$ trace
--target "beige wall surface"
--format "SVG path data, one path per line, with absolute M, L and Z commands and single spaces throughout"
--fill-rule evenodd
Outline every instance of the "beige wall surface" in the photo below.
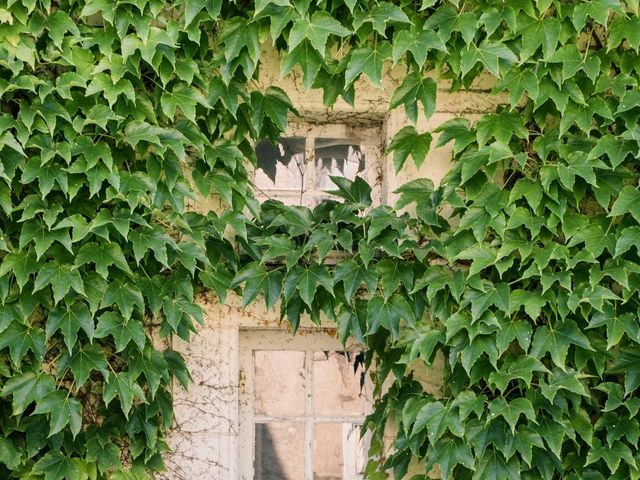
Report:
M 279 322 L 278 308 L 268 312 L 260 300 L 243 310 L 240 299 L 231 295 L 223 306 L 214 295 L 201 296 L 200 302 L 205 309 L 205 324 L 190 343 L 174 340 L 172 346 L 184 354 L 193 379 L 188 392 L 175 388 L 175 425 L 168 439 L 172 450 L 164 458 L 169 470 L 160 476 L 163 480 L 239 480 L 239 393 L 243 383 L 239 375 L 239 341 L 242 329 L 269 328 L 287 328 Z M 258 89 L 276 84 L 285 90 L 305 121 L 325 123 L 329 122 L 383 125 L 384 144 L 388 143 L 395 133 L 408 123 L 402 109 L 388 110 L 389 99 L 395 88 L 401 81 L 403 73 L 400 68 L 388 69 L 385 74 L 382 88 L 375 88 L 365 78 L 356 84 L 356 103 L 354 109 L 341 100 L 330 110 L 322 105 L 322 90 L 304 91 L 300 75 L 295 72 L 287 78 L 280 78 L 278 53 L 265 46 Z M 469 92 L 449 93 L 449 83 L 438 81 L 437 112 L 427 121 L 421 113 L 417 128 L 420 132 L 432 130 L 445 121 L 458 116 L 474 118 L 481 113 L 493 110 L 498 103 L 506 103 L 504 98 L 489 94 L 491 79 L 482 78 Z M 410 161 L 397 176 L 389 159 L 383 159 L 382 198 L 385 203 L 393 204 L 397 196 L 392 192 L 405 182 L 418 178 L 428 177 L 437 185 L 450 167 L 451 147 L 433 148 L 419 170 Z M 417 376 L 429 390 L 438 390 L 441 366 L 429 372 L 421 371 Z M 200 210 L 221 209 L 220 202 L 213 199 L 203 199 L 201 204 L 192 206 Z M 309 321 L 305 320 L 306 327 L 313 328 Z

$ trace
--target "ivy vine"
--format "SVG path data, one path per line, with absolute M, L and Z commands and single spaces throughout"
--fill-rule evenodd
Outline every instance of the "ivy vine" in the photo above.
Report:
M 422 478 L 437 464 L 441 478 L 472 479 L 638 478 L 640 327 L 638 322 L 640 258 L 639 125 L 640 20 L 638 0 L 558 1 L 554 0 L 458 1 L 272 0 L 236 3 L 219 0 L 68 0 L 12 0 L 0 4 L 0 477 L 23 479 L 145 479 L 162 469 L 166 432 L 172 421 L 171 388 L 174 377 L 186 388 L 190 377 L 181 356 L 161 342 L 169 334 L 188 339 L 203 315 L 195 300 L 199 288 L 213 288 L 223 300 L 230 288 L 242 293 L 245 305 L 262 295 L 270 308 L 280 300 L 282 315 L 296 328 L 303 313 L 336 322 L 342 340 L 352 336 L 366 345 L 378 387 L 391 384 L 365 425 L 373 434 L 367 478 L 406 477 L 411 461 L 424 462 Z M 371 208 L 370 187 L 362 180 L 335 179 L 338 201 L 326 201 L 314 209 L 253 200 L 246 168 L 256 139 L 279 137 L 294 109 L 285 92 L 275 86 L 259 91 L 253 81 L 260 69 L 261 42 L 267 38 L 282 51 L 282 73 L 300 68 L 306 88 L 322 88 L 328 107 L 340 97 L 353 104 L 359 76 L 380 86 L 385 65 L 402 63 L 408 71 L 391 98 L 390 108 L 403 107 L 410 124 L 398 132 L 387 149 L 398 171 L 410 157 L 420 166 L 433 141 L 430 133 L 417 131 L 418 116 L 435 112 L 436 83 L 426 72 L 451 81 L 453 90 L 467 88 L 484 72 L 496 77 L 494 93 L 505 92 L 508 103 L 471 124 L 460 117 L 438 127 L 438 145 L 454 142 L 454 167 L 438 188 L 421 179 L 400 187 L 398 205 Z M 428 365 L 442 357 L 446 371 L 441 394 L 428 393 L 412 374 L 415 361 Z M 200 213 L 187 206 L 216 193 L 228 207 L 223 213 Z M 390 421 L 397 431 L 391 451 L 384 442 L 384 429 Z M 333 267 L 322 260 L 335 249 L 343 258 Z M 397 212 L 408 205 L 415 214 Z

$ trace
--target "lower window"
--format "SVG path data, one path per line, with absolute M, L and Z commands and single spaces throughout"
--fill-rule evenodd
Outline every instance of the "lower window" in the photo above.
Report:
M 242 332 L 240 362 L 240 478 L 248 480 L 355 480 L 363 478 L 368 444 L 366 436 L 361 438 L 361 426 L 365 417 L 370 411 L 370 385 L 365 376 L 363 365 L 363 352 L 355 346 L 346 348 L 326 330 L 299 331 L 295 336 L 283 331 L 254 330 Z

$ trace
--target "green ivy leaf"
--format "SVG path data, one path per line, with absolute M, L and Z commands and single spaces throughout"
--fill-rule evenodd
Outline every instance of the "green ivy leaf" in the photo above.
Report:
M 414 435 L 424 429 L 428 432 L 427 435 L 431 443 L 433 443 L 440 438 L 446 427 L 444 420 L 447 413 L 446 407 L 441 402 L 438 401 L 434 402 L 429 402 L 425 405 L 422 408 L 417 415 L 415 423 L 413 424 L 412 435 Z
M 616 115 L 626 112 L 640 106 L 640 93 L 636 89 L 626 91 L 620 100 L 617 111 L 616 110 Z
M 361 74 L 365 74 L 375 86 L 381 86 L 382 76 L 384 61 L 391 57 L 391 45 L 386 41 L 379 41 L 373 47 L 369 46 L 360 47 L 355 49 L 350 52 L 349 61 L 345 73 L 345 86 L 351 85 Z
M 55 302 L 59 302 L 64 296 L 71 289 L 84 296 L 86 296 L 82 279 L 78 271 L 70 265 L 65 264 L 61 264 L 55 261 L 50 261 L 41 268 L 34 283 L 34 293 L 49 285 L 52 287 Z
M 353 30 L 358 31 L 364 23 L 371 23 L 374 30 L 384 37 L 388 22 L 410 24 L 410 20 L 401 8 L 390 2 L 384 1 L 376 4 L 370 11 L 356 12 L 354 15 Z
M 475 36 L 478 23 L 478 19 L 474 13 L 469 11 L 470 12 L 464 12 L 458 15 L 454 23 L 453 28 L 454 31 L 459 31 L 464 41 L 467 45 L 471 43 Z
M 574 370 L 563 371 L 561 370 L 555 369 L 549 376 L 549 383 L 541 382 L 541 394 L 550 401 L 553 402 L 559 390 L 564 390 L 579 395 L 587 397 L 590 396 L 581 380 L 587 375 L 581 374 Z
M 60 390 L 56 390 L 43 398 L 37 401 L 37 405 L 34 411 L 35 414 L 50 413 L 50 426 L 49 437 L 50 437 L 61 431 L 65 426 L 69 425 L 74 439 L 80 431 L 82 424 L 82 408 L 79 401 L 74 398 L 70 398 L 68 394 Z
M 145 395 L 142 389 L 129 372 L 121 372 L 109 375 L 105 383 L 104 390 L 104 401 L 107 406 L 117 395 L 123 412 L 126 418 L 129 418 L 129 414 L 133 405 L 134 398 L 137 398 L 144 402 L 145 400 Z
M 613 372 L 621 372 L 625 374 L 625 378 L 624 382 L 625 388 L 625 395 L 628 395 L 637 389 L 640 385 L 640 370 L 637 368 L 640 367 L 640 355 L 635 349 L 626 347 L 620 350 L 609 369 Z
M 35 244 L 36 259 L 39 260 L 42 256 L 51 246 L 54 241 L 59 243 L 72 253 L 72 249 L 68 231 L 65 229 L 50 230 L 46 225 L 37 221 L 33 220 L 24 223 L 20 235 L 19 246 L 20 250 L 25 250 L 25 246 L 32 242 Z
M 393 339 L 397 339 L 402 321 L 410 325 L 414 323 L 415 317 L 413 311 L 404 297 L 399 294 L 395 294 L 386 299 L 379 297 L 374 297 L 369 301 L 367 309 L 367 321 L 368 327 L 367 334 L 372 334 L 378 331 L 379 327 L 381 326 L 388 330 L 391 334 Z
M 130 233 L 131 240 L 133 247 L 134 255 L 138 264 L 149 250 L 153 251 L 155 258 L 164 266 L 168 268 L 167 245 L 173 246 L 174 242 L 168 235 L 159 228 L 143 228 L 145 229 L 133 230 Z M 114 257 L 114 263 L 118 266 L 123 265 L 120 258 L 117 265 Z M 113 252 L 115 258 L 119 257 L 118 252 Z M 108 265 L 101 264 L 101 271 Z
M 634 315 L 629 313 L 618 315 L 614 312 L 597 312 L 593 317 L 589 324 L 589 328 L 595 328 L 606 324 L 607 332 L 607 349 L 611 349 L 615 345 L 619 344 L 624 334 L 633 342 L 640 343 L 640 327 Z
M 500 370 L 493 372 L 489 375 L 489 384 L 495 387 L 503 393 L 507 390 L 509 382 L 518 379 L 522 379 L 529 388 L 535 372 L 543 372 L 548 373 L 549 371 L 539 360 L 527 355 L 510 362 L 506 362 Z
M 331 191 L 329 193 L 343 198 L 355 208 L 360 209 L 364 209 L 370 206 L 372 202 L 371 197 L 371 187 L 362 178 L 357 177 L 352 181 L 343 177 L 331 176 L 331 179 L 339 190 Z
M 94 333 L 95 338 L 104 338 L 110 335 L 114 338 L 116 345 L 116 352 L 122 351 L 132 341 L 135 343 L 139 350 L 143 351 L 146 340 L 146 336 L 142 322 L 131 318 L 127 319 L 115 312 L 105 312 L 99 317 L 97 327 Z
M 33 467 L 33 472 L 39 475 L 44 475 L 44 480 L 87 480 L 89 477 L 85 462 L 78 458 L 73 458 L 65 456 L 60 452 L 49 452 L 37 461 Z
M 334 278 L 336 284 L 341 281 L 343 284 L 346 298 L 350 301 L 364 282 L 370 293 L 375 292 L 378 280 L 375 271 L 353 260 L 349 259 L 339 263 L 336 267 Z
M 611 24 L 609 37 L 607 43 L 607 50 L 608 52 L 617 47 L 625 40 L 629 43 L 630 47 L 638 52 L 640 49 L 640 17 L 636 16 L 631 18 L 616 17 Z
M 575 76 L 578 71 L 584 71 L 586 75 L 594 81 L 598 76 L 600 69 L 600 59 L 596 56 L 586 56 L 581 53 L 576 45 L 567 45 L 558 49 L 548 58 L 548 62 L 553 63 L 560 63 L 562 66 L 562 72 L 563 82 Z
M 312 307 L 312 303 L 315 296 L 317 287 L 320 285 L 325 288 L 326 291 L 333 295 L 333 281 L 327 269 L 324 265 L 312 265 L 302 271 L 297 282 L 297 288 L 303 301 L 310 307 Z
M 396 262 L 389 259 L 384 259 L 376 265 L 377 272 L 382 284 L 384 298 L 387 299 L 398 289 L 401 283 L 402 283 L 407 291 L 411 291 L 413 287 L 413 277 L 414 273 L 411 266 L 400 262 Z
M 482 459 L 476 469 L 471 480 L 516 480 L 521 478 L 519 461 L 513 457 L 506 461 L 503 454 L 495 450 L 490 450 Z
M 23 456 L 22 451 L 15 447 L 13 443 L 10 439 L 4 438 L 0 438 L 0 462 L 4 464 L 7 468 L 11 470 L 15 470 L 19 467 L 23 460 Z
M 549 353 L 554 364 L 561 368 L 565 369 L 565 362 L 568 351 L 571 344 L 579 346 L 584 349 L 594 351 L 587 337 L 581 332 L 574 320 L 566 320 L 558 325 L 544 325 L 537 328 L 534 335 L 530 354 L 535 358 L 540 359 L 545 353 Z
M 0 349 L 9 348 L 12 362 L 15 366 L 19 366 L 23 357 L 30 351 L 34 354 L 39 361 L 43 361 L 46 345 L 46 340 L 44 331 L 40 328 L 27 326 L 14 321 L 4 330 L 0 336 Z
M 337 20 L 325 12 L 317 11 L 309 18 L 304 17 L 297 20 L 292 27 L 289 36 L 288 43 L 289 53 L 306 38 L 317 52 L 324 57 L 326 45 L 329 36 L 334 35 L 339 37 L 343 37 L 352 33 L 347 29 Z
M 407 51 L 411 52 L 413 58 L 417 64 L 420 72 L 426 61 L 429 51 L 436 50 L 447 53 L 446 46 L 436 32 L 431 30 L 409 29 L 411 30 L 401 30 L 396 33 L 393 39 L 392 50 L 392 58 L 395 65 Z
M 5 255 L 0 266 L 0 278 L 10 272 L 14 275 L 20 290 L 20 292 L 29 280 L 31 275 L 39 270 L 33 250 L 21 250 L 23 251 L 11 252 Z
M 282 63 L 281 74 L 284 77 L 292 71 L 295 65 L 299 65 L 303 73 L 303 85 L 305 89 L 311 89 L 324 61 L 322 57 L 308 40 L 303 40 L 294 48 L 287 53 Z
M 597 22 L 604 26 L 606 26 L 608 22 L 609 13 L 611 10 L 624 16 L 624 11 L 619 1 L 620 0 L 591 0 L 582 3 L 574 8 L 572 18 L 573 25 L 577 31 L 581 31 L 585 25 L 587 17 L 590 17 Z
M 94 329 L 93 319 L 87 306 L 82 302 L 76 302 L 74 303 L 65 305 L 64 307 L 57 307 L 50 311 L 46 326 L 46 332 L 47 338 L 50 338 L 56 331 L 60 329 L 64 337 L 64 341 L 70 353 L 72 351 L 77 339 L 77 333 L 81 328 L 86 334 L 90 341 L 93 339 Z
M 620 192 L 610 211 L 609 216 L 619 216 L 629 212 L 639 223 L 640 221 L 640 191 L 636 188 L 629 186 L 625 186 Z
M 254 128 L 258 133 L 262 131 L 261 126 L 265 119 L 269 119 L 281 132 L 286 129 L 288 115 L 289 111 L 295 111 L 286 93 L 281 89 L 277 87 L 269 87 L 264 94 L 257 92 L 252 92 L 251 97 L 252 117 L 251 117 Z
M 93 436 L 88 440 L 86 445 L 87 451 L 86 459 L 90 462 L 96 462 L 100 471 L 104 473 L 113 468 L 120 468 L 122 465 L 120 459 L 121 452 L 119 448 L 112 443 L 101 444 L 98 436 Z M 119 475 L 116 471 L 112 478 Z
M 472 470 L 474 466 L 474 460 L 469 447 L 466 443 L 459 439 L 455 438 L 442 438 L 429 450 L 427 459 L 426 468 L 430 469 L 438 465 L 443 478 L 450 478 L 453 471 L 456 466 L 461 464 L 468 469 Z
M 454 149 L 454 154 L 457 154 L 463 150 L 474 141 L 476 137 L 475 133 L 471 130 L 469 120 L 465 118 L 455 118 L 445 122 L 433 131 L 440 134 L 437 142 L 436 147 L 440 147 L 447 144 L 450 140 L 455 140 Z
M 12 403 L 14 416 L 22 414 L 31 403 L 44 397 L 55 390 L 55 383 L 53 377 L 43 372 L 25 371 L 25 372 L 14 376 L 8 379 L 0 392 L 0 396 L 5 397 L 9 395 L 13 396 Z
M 504 44 L 484 40 L 480 45 L 470 44 L 466 48 L 462 50 L 461 61 L 461 67 L 462 77 L 466 76 L 477 63 L 481 63 L 487 70 L 497 77 L 501 77 L 501 71 L 511 64 L 516 62 L 517 58 L 513 52 Z
M 73 353 L 63 352 L 57 366 L 59 372 L 64 372 L 69 368 L 71 369 L 77 388 L 81 388 L 89 378 L 92 371 L 100 371 L 105 379 L 108 374 L 108 366 L 105 355 L 101 349 L 96 345 L 87 345 L 75 350 Z
M 222 4 L 222 2 L 218 0 L 187 0 L 186 2 L 184 22 L 185 27 L 191 25 L 198 15 L 203 9 L 206 9 L 208 14 L 211 19 L 216 19 L 220 12 Z
M 632 143 L 622 138 L 609 135 L 603 135 L 598 141 L 595 147 L 588 153 L 588 159 L 592 160 L 606 154 L 609 158 L 613 168 L 617 168 L 634 149 Z
M 74 263 L 77 267 L 90 263 L 96 264 L 96 272 L 107 280 L 109 273 L 108 267 L 112 265 L 116 266 L 121 270 L 131 275 L 132 273 L 120 246 L 116 243 L 103 243 L 99 244 L 94 242 L 88 242 L 81 247 L 76 256 Z
M 130 319 L 134 311 L 134 307 L 138 307 L 140 313 L 144 312 L 144 300 L 139 289 L 131 283 L 126 281 L 116 280 L 109 284 L 105 292 L 101 302 L 101 308 L 110 306 L 116 304 L 125 319 Z
M 258 24 L 242 17 L 236 16 L 223 23 L 223 27 L 219 34 L 219 41 L 224 44 L 224 54 L 225 60 L 229 63 L 240 57 L 242 50 L 246 49 L 248 56 L 256 63 L 260 55 L 260 48 Z M 253 71 L 244 71 L 249 77 Z
M 387 155 L 393 152 L 393 158 L 395 171 L 400 172 L 410 154 L 418 169 L 422 165 L 426 157 L 430 147 L 432 138 L 430 133 L 425 133 L 419 134 L 413 126 L 408 126 L 403 128 L 398 132 L 394 136 L 386 151 Z
M 525 61 L 530 58 L 535 54 L 538 48 L 542 47 L 543 58 L 547 59 L 554 53 L 560 37 L 561 29 L 561 24 L 557 17 L 550 16 L 545 18 L 536 19 L 526 18 L 523 22 L 531 22 L 525 25 L 519 25 L 519 29 L 522 33 L 522 48 L 520 52 L 521 61 Z
M 491 114 L 483 116 L 478 122 L 476 126 L 478 143 L 481 145 L 486 145 L 490 139 L 494 138 L 498 142 L 508 145 L 513 136 L 522 139 L 528 139 L 529 133 L 524 125 L 522 117 L 515 113 L 503 113 L 501 114 Z
M 536 414 L 530 401 L 525 398 L 517 398 L 509 402 L 502 398 L 499 398 L 492 401 L 489 406 L 490 417 L 495 418 L 501 416 L 506 420 L 510 427 L 513 434 L 515 434 L 516 426 L 521 415 L 523 415 L 532 422 L 536 424 Z
M 172 87 L 172 91 L 163 93 L 161 99 L 161 105 L 164 113 L 171 119 L 175 118 L 177 108 L 179 108 L 183 115 L 192 122 L 196 122 L 196 105 L 201 104 L 206 105 L 206 100 L 197 89 L 184 83 L 178 83 Z
M 282 273 L 278 271 L 267 272 L 264 268 L 261 272 L 251 276 L 247 281 L 243 293 L 243 306 L 246 306 L 254 300 L 259 292 L 263 292 L 266 305 L 268 309 L 272 308 L 280 296 L 282 288 Z
M 615 252 L 614 257 L 617 257 L 625 253 L 630 250 L 632 246 L 635 246 L 639 253 L 640 251 L 640 227 L 636 226 L 632 226 L 624 229 L 618 239 L 616 243 Z
M 403 82 L 394 92 L 390 101 L 390 108 L 393 109 L 403 105 L 407 116 L 415 125 L 418 117 L 418 101 L 422 104 L 423 111 L 426 118 L 429 119 L 435 111 L 437 86 L 434 80 L 430 78 L 421 78 L 416 74 L 409 74 L 404 78 Z
M 529 98 L 535 100 L 539 93 L 539 84 L 538 79 L 535 74 L 530 70 L 522 70 L 518 68 L 511 68 L 502 79 L 497 82 L 495 89 L 499 91 L 507 90 L 509 95 L 509 102 L 514 109 L 517 106 L 525 92 Z
M 492 366 L 497 369 L 498 352 L 495 339 L 491 336 L 487 335 L 483 335 L 473 338 L 472 340 L 462 353 L 460 361 L 467 374 L 470 374 L 471 370 L 481 357 L 486 354 Z
M 48 196 L 53 189 L 56 183 L 65 194 L 68 190 L 68 178 L 66 174 L 58 164 L 51 162 L 46 164 L 42 163 L 39 157 L 33 157 L 28 161 L 23 173 L 21 180 L 24 183 L 30 183 L 37 179 L 42 200 Z
M 620 441 L 616 441 L 610 446 L 604 446 L 598 438 L 594 438 L 592 447 L 588 452 L 585 465 L 589 465 L 601 459 L 605 461 L 611 473 L 614 474 L 618 469 L 622 460 L 627 464 L 636 469 L 636 463 L 631 450 L 627 445 Z

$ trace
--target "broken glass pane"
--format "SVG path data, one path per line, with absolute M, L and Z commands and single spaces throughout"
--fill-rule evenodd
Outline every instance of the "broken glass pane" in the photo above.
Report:
M 304 441 L 305 429 L 303 423 L 285 422 L 281 423 L 267 423 L 255 425 L 255 480 L 304 480 L 305 476 L 304 455 Z
M 352 423 L 316 423 L 314 427 L 313 446 L 313 480 L 354 480 L 362 478 L 366 461 L 366 452 L 365 443 L 360 437 L 360 425 Z
M 364 356 L 362 352 L 344 352 L 329 351 L 325 352 L 313 352 L 313 390 L 315 411 L 316 415 L 365 415 L 365 397 L 362 391 L 364 380 L 363 360 Z
M 280 416 L 287 415 L 303 415 L 305 410 L 305 353 L 301 351 L 254 351 L 254 378 L 255 414 L 260 415 Z
M 286 137 L 280 139 L 275 146 L 269 139 L 260 140 L 256 145 L 257 167 L 254 181 L 257 188 L 265 190 L 282 189 L 288 190 L 292 189 L 298 191 L 302 190 L 304 185 L 305 163 L 305 137 Z
M 363 148 L 358 140 L 337 138 L 316 138 L 315 143 L 314 155 L 315 161 L 315 188 L 322 190 L 333 190 L 335 186 L 329 177 L 332 176 L 338 176 L 346 178 L 350 180 L 354 180 L 358 173 L 364 171 L 365 165 L 365 157 Z

